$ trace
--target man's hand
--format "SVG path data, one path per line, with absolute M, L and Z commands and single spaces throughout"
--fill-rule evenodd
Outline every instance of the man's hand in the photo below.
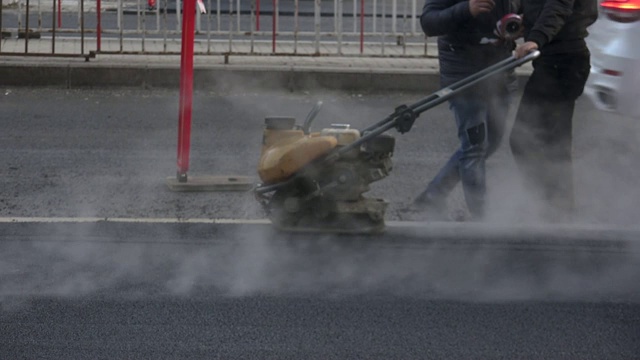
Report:
M 517 60 L 525 56 L 529 53 L 533 51 L 538 49 L 538 45 L 534 42 L 532 41 L 528 41 L 524 43 L 517 46 L 514 53 L 514 54 Z
M 469 8 L 472 16 L 475 17 L 482 13 L 490 12 L 493 8 L 494 8 L 495 4 L 494 0 L 469 0 Z

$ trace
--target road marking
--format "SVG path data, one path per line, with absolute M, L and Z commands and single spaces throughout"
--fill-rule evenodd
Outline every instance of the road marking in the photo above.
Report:
M 448 222 L 444 221 L 432 222 L 410 221 L 385 221 L 387 228 L 399 228 L 423 230 L 433 233 L 454 231 L 458 232 L 483 233 L 496 233 L 506 232 L 514 234 L 536 233 L 579 232 L 601 232 L 619 234 L 620 232 L 636 235 L 640 241 L 640 228 L 636 226 L 632 227 L 610 226 L 599 224 L 502 224 L 466 222 Z M 205 218 L 150 218 L 138 217 L 130 218 L 108 217 L 0 217 L 0 224 L 7 223 L 119 223 L 196 224 L 233 225 L 272 225 L 268 219 Z
M 272 224 L 268 219 L 245 219 L 223 218 L 146 218 L 139 217 L 131 218 L 107 217 L 0 217 L 0 223 L 95 223 L 100 222 L 123 223 L 152 223 L 175 224 L 181 223 L 202 224 L 224 224 L 247 225 L 261 225 Z M 426 225 L 422 222 L 396 221 L 386 221 L 387 226 L 398 226 L 421 227 Z M 435 222 L 430 225 L 435 225 Z
M 0 217 L 0 223 L 94 223 L 101 222 L 124 223 L 164 223 L 169 224 L 178 223 L 211 224 L 240 224 L 245 225 L 266 224 L 270 224 L 269 220 L 263 219 L 218 219 L 196 218 L 128 218 L 106 217 Z
M 153 223 L 176 224 L 180 223 L 203 224 L 225 224 L 248 225 L 259 225 L 272 224 L 268 219 L 245 219 L 223 218 L 144 218 L 140 217 L 130 218 L 108 217 L 0 217 L 0 223 L 95 223 L 100 222 L 123 223 Z M 423 227 L 427 225 L 425 222 L 401 221 L 386 221 L 386 226 L 391 226 L 400 227 L 404 226 L 409 227 Z M 433 226 L 449 224 L 446 222 L 431 222 L 429 225 Z

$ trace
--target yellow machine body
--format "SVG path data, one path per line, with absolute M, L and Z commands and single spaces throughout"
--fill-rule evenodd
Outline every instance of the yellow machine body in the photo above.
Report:
M 338 145 L 338 139 L 334 136 L 327 135 L 325 136 L 318 133 L 313 133 L 306 136 L 302 130 L 293 129 L 291 130 L 283 130 L 265 129 L 263 137 L 263 146 L 258 168 L 258 173 L 261 180 L 266 184 L 274 184 L 285 180 L 305 166 L 314 160 L 326 154 Z
M 384 227 L 384 214 L 387 204 L 383 199 L 370 199 L 363 196 L 369 189 L 369 184 L 387 176 L 392 167 L 391 158 L 395 141 L 393 137 L 381 135 L 369 142 L 344 150 L 361 139 L 361 132 L 345 124 L 335 124 L 318 132 L 309 132 L 309 120 L 302 126 L 295 125 L 295 118 L 285 117 L 267 117 L 265 121 L 262 150 L 258 166 L 258 173 L 263 185 L 272 186 L 273 191 L 263 193 L 255 192 L 272 223 L 279 229 L 290 231 L 334 232 L 347 233 L 371 233 L 381 231 Z M 335 151 L 343 151 L 336 161 L 323 161 L 324 157 Z

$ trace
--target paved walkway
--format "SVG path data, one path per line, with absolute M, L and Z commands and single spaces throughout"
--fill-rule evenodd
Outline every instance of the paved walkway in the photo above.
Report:
M 359 44 L 347 42 L 338 47 L 335 42 L 324 43 L 317 47 L 311 42 L 280 41 L 276 43 L 276 54 L 272 54 L 272 43 L 267 41 L 234 40 L 232 47 L 227 40 L 204 40 L 195 42 L 196 65 L 228 64 L 254 66 L 308 66 L 353 69 L 408 70 L 434 69 L 437 65 L 437 50 L 434 44 L 429 44 L 428 49 L 413 43 L 403 46 L 383 46 L 379 44 L 367 45 L 360 54 Z M 101 42 L 101 53 L 90 62 L 104 62 L 108 61 L 146 64 L 176 64 L 181 50 L 180 40 L 146 39 L 131 39 L 103 38 Z M 54 49 L 57 56 L 89 54 L 97 49 L 96 39 L 88 39 L 84 41 L 84 48 L 80 39 L 67 37 L 57 38 L 54 44 L 50 37 L 44 36 L 40 39 L 30 39 L 26 47 L 24 39 L 10 38 L 1 41 L 0 56 L 29 54 L 50 58 Z M 28 56 L 34 61 L 38 61 L 38 57 Z
M 196 71 L 222 72 L 224 76 L 233 72 L 240 72 L 251 80 L 261 75 L 279 79 L 273 82 L 274 86 L 285 86 L 291 88 L 307 87 L 313 84 L 328 88 L 362 90 L 372 89 L 383 90 L 403 90 L 436 91 L 438 70 L 437 51 L 434 44 L 427 49 L 427 58 L 423 47 L 413 45 L 389 47 L 384 50 L 370 45 L 366 55 L 360 55 L 355 44 L 348 44 L 341 49 L 342 55 L 328 55 L 314 56 L 315 47 L 311 44 L 298 44 L 296 50 L 299 55 L 293 55 L 293 43 L 281 41 L 278 50 L 289 54 L 270 54 L 267 48 L 272 44 L 243 42 L 234 43 L 233 53 L 227 55 L 228 41 L 197 43 L 194 64 Z M 83 48 L 79 38 L 56 38 L 54 56 L 51 39 L 44 36 L 40 39 L 29 39 L 27 51 L 34 56 L 25 56 L 25 40 L 13 38 L 3 39 L 0 50 L 0 85 L 20 85 L 31 86 L 38 85 L 67 86 L 177 86 L 176 76 L 167 73 L 180 71 L 180 41 L 164 42 L 159 39 L 131 40 L 103 39 L 100 53 L 86 61 L 82 56 L 66 57 L 61 54 L 89 55 L 96 47 L 95 39 L 85 41 Z M 530 74 L 530 65 L 526 64 L 517 70 L 523 76 Z M 338 54 L 338 49 L 323 47 L 323 54 Z M 140 53 L 140 49 L 143 42 L 147 53 Z M 252 44 L 255 52 L 261 51 L 262 55 L 251 54 Z

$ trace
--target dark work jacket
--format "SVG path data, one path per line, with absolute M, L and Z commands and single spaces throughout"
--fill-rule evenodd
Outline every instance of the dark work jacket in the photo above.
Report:
M 490 13 L 481 14 L 474 18 L 471 14 L 469 8 L 469 2 L 465 0 L 426 0 L 421 17 L 421 26 L 427 36 L 438 36 L 438 46 L 441 77 L 442 86 L 447 86 L 454 82 L 466 77 L 510 56 L 513 49 L 513 43 L 496 45 L 492 44 L 481 44 L 482 39 L 496 39 L 494 32 L 497 22 L 505 15 L 516 11 L 519 7 L 507 0 L 496 0 L 496 5 Z
M 539 49 L 543 55 L 583 51 L 586 47 L 585 39 L 588 35 L 587 28 L 596 21 L 598 14 L 598 0 L 522 0 L 522 9 L 524 17 L 525 31 L 524 37 L 526 41 L 532 41 L 538 44 Z

